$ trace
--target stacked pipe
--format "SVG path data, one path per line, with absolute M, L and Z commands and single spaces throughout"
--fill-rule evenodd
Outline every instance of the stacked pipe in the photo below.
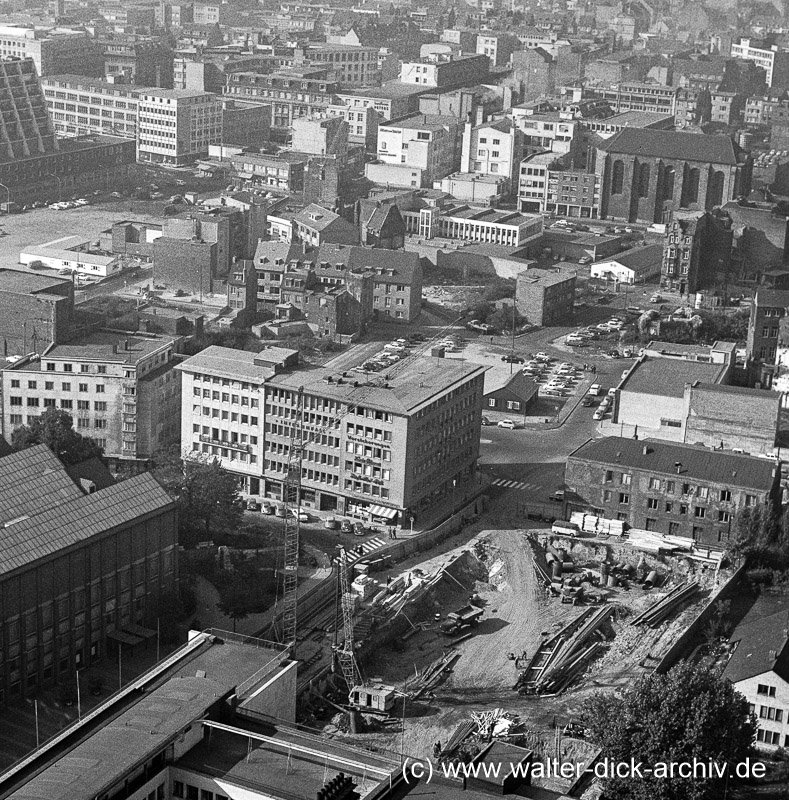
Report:
M 654 629 L 676 611 L 682 604 L 693 596 L 700 588 L 698 582 L 686 582 L 677 586 L 663 598 L 655 603 L 631 621 L 631 625 L 637 626 L 645 624 Z

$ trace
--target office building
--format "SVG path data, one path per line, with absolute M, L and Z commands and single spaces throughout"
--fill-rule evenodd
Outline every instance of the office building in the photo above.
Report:
M 292 132 L 291 145 L 293 151 L 315 155 L 343 155 L 347 152 L 349 137 L 349 125 L 342 117 L 326 113 L 320 113 L 294 119 L 292 125 Z
M 371 105 L 360 109 L 341 104 L 327 106 L 326 114 L 344 119 L 348 126 L 348 132 L 347 137 L 349 142 L 363 145 L 365 151 L 374 152 L 377 144 L 377 134 L 379 121 L 378 114 Z
M 530 324 L 542 326 L 565 325 L 572 324 L 574 309 L 576 275 L 572 273 L 532 268 L 518 273 L 516 277 L 516 309 Z
M 138 102 L 138 135 L 137 148 L 139 161 L 177 166 L 193 163 L 199 157 L 207 156 L 210 145 L 222 142 L 222 105 L 218 96 L 208 93 L 183 90 L 145 88 L 140 94 Z
M 405 62 L 401 64 L 399 78 L 400 82 L 433 89 L 438 88 L 450 89 L 465 86 L 474 86 L 487 81 L 491 62 L 488 56 L 479 54 L 455 56 L 443 53 L 436 53 L 417 62 Z
M 766 72 L 766 83 L 768 87 L 776 89 L 789 89 L 789 52 L 779 49 L 778 45 L 748 38 L 742 38 L 737 42 L 733 42 L 731 46 L 731 57 L 754 62 Z
M 557 158 L 556 154 L 548 152 L 531 155 L 521 162 L 518 184 L 518 202 L 520 211 L 528 213 L 554 213 L 558 215 L 594 219 L 598 218 L 600 206 L 600 178 L 596 173 L 567 168 L 568 156 Z
M 74 323 L 74 285 L 71 279 L 47 276 L 19 270 L 0 269 L 0 345 L 6 355 L 25 355 L 31 352 L 41 352 L 52 344 L 65 342 L 71 335 Z
M 689 543 L 725 550 L 734 539 L 734 519 L 738 510 L 777 499 L 780 474 L 779 465 L 767 459 L 700 446 L 661 441 L 654 439 L 640 440 L 615 436 L 591 440 L 569 455 L 565 471 L 565 482 L 573 509 L 588 510 L 597 515 L 620 520 L 635 528 L 687 538 Z
M 431 90 L 408 83 L 403 83 L 399 81 L 391 81 L 380 87 L 373 87 L 351 91 L 337 91 L 336 95 L 340 103 L 355 111 L 372 108 L 382 120 L 386 121 L 407 116 L 419 111 L 419 97 Z
M 2 625 L 5 635 L 0 645 L 3 656 L 0 668 L 0 702 L 16 701 L 58 681 L 74 681 L 76 672 L 117 649 L 120 643 L 141 643 L 155 633 L 155 619 L 160 598 L 174 590 L 177 579 L 177 506 L 151 475 L 143 474 L 100 489 L 84 481 L 73 482 L 63 465 L 44 444 L 0 458 L 0 484 L 4 501 L 0 519 L 4 527 L 0 584 L 3 594 Z
M 53 28 L 47 29 L 3 24 L 0 28 L 0 58 L 31 59 L 35 66 L 35 72 L 40 76 L 65 73 L 82 74 L 99 78 L 103 73 L 103 58 L 101 50 L 86 31 L 66 28 Z
M 166 39 L 154 36 L 115 33 L 99 37 L 98 42 L 103 51 L 104 59 L 104 74 L 117 81 L 143 87 L 152 87 L 168 89 L 173 88 L 173 51 Z M 73 72 L 73 70 L 62 70 L 61 72 Z
M 469 122 L 465 123 L 462 136 L 462 155 L 460 171 L 480 175 L 500 175 L 509 179 L 511 188 L 517 187 L 519 170 L 524 151 L 524 134 L 510 119 L 495 121 L 474 126 Z
M 709 210 L 749 191 L 751 175 L 751 158 L 739 149 L 729 137 L 670 131 L 626 128 L 614 136 L 598 145 L 595 167 L 601 186 L 601 218 L 650 223 L 668 223 L 673 212 L 680 209 Z
M 379 48 L 345 44 L 320 42 L 322 43 L 312 43 L 295 51 L 294 64 L 297 68 L 303 64 L 311 66 L 325 66 L 332 72 L 336 81 L 344 87 L 369 87 L 380 83 L 379 74 Z
M 75 431 L 94 440 L 104 449 L 105 457 L 118 462 L 134 462 L 148 459 L 158 450 L 178 441 L 180 433 L 180 389 L 178 374 L 173 370 L 178 339 L 152 334 L 125 334 L 100 329 L 63 344 L 54 344 L 37 355 L 27 356 L 10 365 L 2 373 L 3 437 L 10 442 L 15 428 L 26 425 L 49 408 L 64 410 L 73 417 Z

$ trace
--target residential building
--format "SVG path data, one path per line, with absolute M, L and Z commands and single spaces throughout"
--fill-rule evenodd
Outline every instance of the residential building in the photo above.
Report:
M 488 56 L 479 54 L 454 56 L 450 54 L 436 53 L 418 62 L 402 62 L 400 69 L 399 80 L 403 83 L 412 84 L 430 88 L 455 88 L 465 86 L 474 86 L 487 80 L 489 73 L 491 61 Z
M 590 276 L 597 279 L 633 285 L 639 282 L 644 283 L 649 279 L 660 275 L 663 258 L 663 246 L 658 244 L 638 247 L 625 251 L 609 259 L 591 264 L 591 271 Z
M 518 273 L 516 280 L 516 309 L 530 324 L 542 326 L 567 325 L 573 322 L 576 277 L 574 273 L 531 268 Z
M 731 57 L 752 61 L 765 70 L 767 87 L 781 89 L 789 89 L 789 52 L 781 50 L 774 44 L 748 38 L 741 38 L 739 42 L 731 43 Z
M 588 441 L 568 456 L 565 472 L 566 492 L 573 497 L 570 506 L 590 510 L 597 515 L 620 520 L 635 528 L 683 537 L 702 546 L 725 549 L 734 538 L 733 523 L 739 509 L 774 500 L 777 496 L 780 472 L 778 465 L 768 459 L 699 446 L 650 439 L 642 440 L 613 436 Z
M 462 143 L 458 120 L 454 117 L 419 115 L 378 127 L 377 160 L 365 165 L 365 177 L 376 183 L 408 187 L 426 187 L 457 170 L 460 164 L 461 147 Z
M 180 166 L 194 162 L 197 158 L 208 155 L 209 146 L 222 141 L 222 106 L 218 96 L 208 93 L 183 90 L 145 88 L 140 94 L 138 102 L 138 161 Z
M 709 210 L 750 191 L 751 161 L 728 137 L 681 132 L 627 128 L 597 146 L 595 169 L 601 181 L 601 218 L 629 221 L 668 223 L 673 212 L 680 209 Z
M 406 225 L 402 215 L 396 203 L 392 202 L 383 203 L 379 200 L 371 199 L 359 199 L 355 208 L 355 216 L 360 232 L 361 245 L 393 250 L 403 248 L 405 241 Z
M 770 752 L 789 746 L 789 635 L 787 631 L 787 613 L 783 609 L 774 613 L 769 612 L 760 598 L 740 622 L 728 638 L 730 655 L 722 674 L 748 702 L 750 711 L 756 718 L 757 726 L 755 747 L 760 750 Z
M 476 53 L 488 56 L 493 67 L 501 67 L 509 64 L 512 53 L 521 49 L 520 43 L 516 37 L 510 34 L 501 34 L 479 33 L 476 38 Z
M 512 53 L 513 75 L 520 85 L 524 100 L 528 101 L 541 97 L 550 96 L 556 91 L 556 61 L 553 54 L 544 48 L 537 46 Z
M 582 147 L 580 123 L 574 119 L 571 112 L 536 112 L 532 104 L 524 104 L 512 108 L 510 113 L 515 124 L 523 134 L 523 156 L 548 151 L 558 154 L 570 153 L 574 160 Z
M 763 287 L 758 287 L 754 296 L 749 319 L 747 343 L 747 365 L 751 384 L 758 387 L 771 388 L 776 373 L 779 356 L 779 328 L 781 321 L 789 312 L 789 290 L 774 290 Z
M 280 195 L 292 195 L 304 192 L 305 169 L 310 160 L 307 154 L 286 152 L 275 155 L 248 152 L 232 155 L 228 158 L 235 172 L 236 180 L 240 187 L 270 192 Z
M 298 67 L 302 64 L 313 66 L 321 65 L 329 68 L 333 74 L 336 81 L 344 87 L 370 87 L 379 83 L 379 48 L 353 45 L 319 42 L 321 43 L 311 43 L 305 47 L 297 49 L 293 65 Z
M 265 381 L 280 371 L 298 365 L 298 352 L 270 346 L 258 353 L 216 346 L 211 346 L 175 366 L 181 377 L 181 449 L 217 459 L 222 467 L 238 478 L 241 490 L 245 495 L 260 496 L 263 476 L 265 436 L 264 432 Z
M 501 175 L 509 178 L 511 187 L 516 188 L 521 162 L 524 152 L 524 134 L 510 119 L 473 126 L 469 121 L 464 125 L 462 145 L 462 155 L 460 171 L 481 175 Z
M 302 409 L 309 415 L 305 430 L 307 436 L 314 427 L 321 433 L 306 444 L 302 465 L 302 504 L 364 520 L 404 524 L 425 514 L 442 498 L 450 498 L 475 475 L 483 388 L 484 367 L 459 360 L 417 356 L 391 371 L 385 384 L 371 386 L 345 379 L 343 373 L 353 366 L 360 366 L 379 346 L 363 344 L 323 365 L 322 370 L 281 372 L 267 381 L 265 419 L 265 496 L 282 497 L 296 397 L 301 396 Z
M 419 97 L 432 90 L 399 81 L 391 81 L 380 87 L 372 87 L 350 91 L 339 91 L 335 93 L 341 103 L 356 111 L 371 108 L 379 115 L 380 120 L 388 121 L 408 116 L 419 111 Z
M 173 369 L 179 339 L 151 334 L 126 334 L 105 330 L 98 330 L 73 339 L 66 344 L 54 344 L 40 354 L 18 360 L 2 372 L 3 436 L 10 442 L 14 430 L 21 425 L 27 425 L 48 408 L 60 408 L 73 417 L 75 431 L 96 440 L 110 460 L 131 462 L 147 460 L 156 451 L 178 441 L 180 433 L 180 387 L 177 374 Z
M 538 395 L 538 384 L 524 374 L 520 369 L 516 369 L 513 374 L 507 375 L 500 372 L 488 371 L 485 376 L 483 402 L 482 407 L 485 414 L 497 412 L 512 416 L 524 414 L 529 405 Z
M 334 244 L 355 245 L 359 243 L 359 232 L 355 225 L 329 210 L 313 203 L 308 206 L 293 216 L 293 241 L 301 242 L 306 246 L 318 247 L 324 244 Z
M 291 126 L 292 130 L 291 146 L 294 151 L 316 155 L 338 155 L 347 153 L 349 137 L 349 125 L 342 117 L 322 112 L 294 119 Z
M 39 445 L 0 458 L 0 485 L 4 502 L 0 518 L 4 527 L 0 584 L 3 593 L 2 626 L 5 633 L 0 671 L 0 703 L 15 702 L 59 681 L 73 681 L 76 673 L 117 649 L 120 642 L 143 643 L 145 637 L 155 636 L 157 611 L 163 598 L 175 589 L 178 573 L 177 506 L 150 474 L 142 474 L 93 491 L 72 480 L 64 467 L 46 445 Z
M 555 153 L 538 153 L 521 161 L 518 188 L 518 202 L 520 210 L 527 213 L 554 213 L 559 215 L 595 219 L 599 217 L 600 199 L 600 178 L 596 173 L 565 168 L 566 158 L 557 158 Z
M 661 273 L 661 287 L 673 291 L 679 291 L 682 295 L 696 293 L 699 289 L 710 287 L 724 279 L 730 267 L 734 242 L 734 233 L 731 218 L 723 213 L 711 213 L 707 211 L 684 212 L 676 211 L 666 226 L 663 250 L 663 261 Z
M 41 352 L 54 343 L 62 343 L 71 336 L 74 326 L 74 284 L 70 278 L 50 277 L 20 270 L 0 269 L 0 344 L 5 355 L 25 355 L 32 352 Z
M 678 129 L 701 126 L 711 121 L 712 115 L 712 98 L 710 92 L 706 89 L 696 89 L 679 87 L 676 91 L 674 117 Z
M 720 123 L 728 126 L 737 124 L 743 121 L 747 97 L 743 94 L 729 91 L 715 90 L 710 92 L 711 108 L 710 121 Z
M 789 101 L 784 90 L 774 95 L 751 96 L 746 98 L 744 113 L 744 121 L 746 125 L 769 125 L 789 122 Z
M 103 73 L 103 60 L 101 51 L 87 31 L 65 28 L 37 28 L 18 25 L 1 25 L 0 30 L 0 59 L 32 59 L 35 66 L 35 73 L 40 76 L 66 73 L 83 74 L 99 78 Z
M 339 117 L 347 123 L 348 129 L 347 138 L 349 142 L 364 145 L 365 151 L 374 152 L 377 145 L 377 135 L 379 120 L 378 113 L 371 105 L 361 109 L 342 104 L 327 106 L 326 111 L 328 115 Z
M 242 147 L 259 147 L 269 141 L 272 115 L 271 107 L 261 104 L 241 101 L 235 98 L 226 98 L 221 98 L 220 140 L 222 145 L 236 145 Z
M 132 34 L 113 34 L 99 36 L 98 43 L 103 51 L 104 63 L 103 73 L 117 81 L 142 87 L 173 88 L 173 50 L 168 41 L 163 37 Z M 68 73 L 81 73 L 77 70 L 65 69 L 53 74 Z

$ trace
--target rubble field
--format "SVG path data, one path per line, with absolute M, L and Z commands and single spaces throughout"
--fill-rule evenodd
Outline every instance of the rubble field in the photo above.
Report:
M 461 546 L 419 562 L 399 566 L 400 572 L 363 579 L 376 584 L 357 606 L 357 619 L 371 612 L 373 621 L 363 625 L 364 638 L 357 636 L 362 672 L 370 681 L 388 684 L 409 697 L 404 703 L 400 698 L 386 720 L 364 718 L 371 724 L 352 735 L 335 717 L 324 732 L 350 736 L 364 746 L 400 751 L 413 758 L 433 758 L 455 747 L 457 738 L 472 754 L 493 737 L 521 744 L 546 758 L 575 755 L 580 760 L 594 755 L 591 746 L 575 736 L 584 700 L 591 692 L 618 688 L 654 666 L 695 616 L 722 575 L 686 559 L 643 554 L 618 541 L 595 541 L 557 537 L 542 530 L 483 530 Z M 514 686 L 522 681 L 525 665 L 548 642 L 585 620 L 591 620 L 594 658 L 575 668 L 567 685 L 554 694 L 519 693 Z M 565 558 L 564 586 L 585 577 L 586 596 L 575 605 L 550 592 L 539 565 L 552 550 Z M 655 627 L 630 625 L 634 618 L 691 581 L 699 583 L 694 595 Z M 447 614 L 471 605 L 484 609 L 479 624 L 450 637 L 439 629 Z M 615 588 L 599 578 L 601 563 L 625 576 Z M 656 588 L 643 588 L 639 576 L 657 571 Z

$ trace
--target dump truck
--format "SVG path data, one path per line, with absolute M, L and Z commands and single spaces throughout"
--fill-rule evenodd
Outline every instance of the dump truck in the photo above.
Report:
M 477 625 L 483 613 L 483 609 L 475 607 L 471 605 L 467 605 L 453 612 L 449 613 L 441 623 L 440 628 L 442 632 L 447 635 L 454 635 L 459 633 L 467 627 Z

